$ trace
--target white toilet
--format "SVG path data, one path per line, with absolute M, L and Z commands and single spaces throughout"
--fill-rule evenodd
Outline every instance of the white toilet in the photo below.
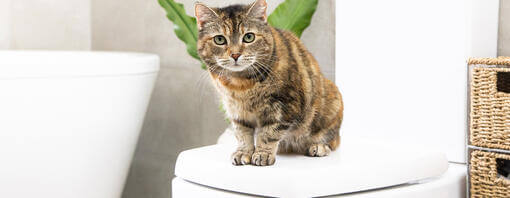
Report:
M 76 51 L 0 51 L 0 198 L 31 198 L 35 197 L 50 198 L 108 198 L 121 197 L 122 192 L 159 68 L 159 56 L 151 54 L 131 53 Z
M 235 148 L 235 141 L 231 131 L 227 130 L 220 138 L 217 145 L 203 147 L 182 152 L 179 156 L 176 164 L 175 177 L 172 182 L 173 187 L 172 192 L 174 198 L 189 197 L 320 197 L 324 196 L 337 197 L 362 198 L 372 197 L 377 198 L 393 198 L 420 197 L 427 198 L 431 197 L 446 198 L 465 197 L 465 189 L 466 165 L 457 163 L 448 163 L 445 153 L 429 148 L 417 148 L 401 149 L 405 144 L 382 142 L 359 137 L 346 135 L 338 151 L 334 152 L 329 156 L 321 158 L 314 158 L 298 155 L 278 155 L 276 165 L 267 167 L 249 166 L 234 166 L 230 164 L 230 154 Z

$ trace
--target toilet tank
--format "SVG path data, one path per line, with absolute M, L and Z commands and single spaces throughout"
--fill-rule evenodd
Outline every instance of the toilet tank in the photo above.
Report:
M 61 51 L 0 50 L 0 198 L 120 198 L 122 193 L 152 92 L 159 68 L 159 57 L 151 54 L 119 52 Z
M 366 0 L 345 0 L 336 2 L 337 11 L 336 26 L 336 66 L 335 70 L 336 82 L 344 97 L 344 121 L 341 131 L 341 135 L 367 137 L 391 144 L 401 145 L 403 150 L 409 147 L 422 147 L 442 150 L 450 161 L 465 163 L 465 144 L 467 128 L 467 72 L 466 59 L 470 56 L 496 57 L 497 41 L 498 1 L 468 1 L 458 0 L 446 1 L 434 0 L 430 1 Z

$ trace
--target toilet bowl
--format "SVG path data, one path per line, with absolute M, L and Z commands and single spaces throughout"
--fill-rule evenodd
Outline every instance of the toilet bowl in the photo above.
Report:
M 385 198 L 426 197 L 451 198 L 465 196 L 465 186 L 466 166 L 462 164 L 448 163 L 445 153 L 429 148 L 421 148 L 401 149 L 406 144 L 387 144 L 367 138 L 359 138 L 355 136 L 344 136 L 343 142 L 338 150 L 323 158 L 314 158 L 298 155 L 278 155 L 276 165 L 267 167 L 247 166 L 234 166 L 230 164 L 229 157 L 236 147 L 235 141 L 231 131 L 227 130 L 219 139 L 218 144 L 189 150 L 181 153 L 176 161 L 175 176 L 172 183 L 173 188 L 172 193 L 174 198 L 187 197 L 322 197 L 322 196 L 359 198 L 364 197 Z
M 418 183 L 412 183 L 399 185 L 383 188 L 351 193 L 340 195 L 330 195 L 325 197 L 352 198 L 432 198 L 460 198 L 466 197 L 465 186 L 465 178 L 466 166 L 452 162 L 449 166 L 448 171 L 442 175 L 442 176 Z M 263 196 L 231 191 L 231 190 L 220 189 L 188 181 L 178 177 L 177 177 L 172 180 L 173 191 L 172 192 L 173 197 L 199 197 L 222 198 L 227 197 L 232 198 L 265 197 Z M 345 180 L 341 176 L 336 182 L 341 182 Z
M 43 197 L 62 198 L 105 198 L 120 197 L 157 74 L 159 67 L 159 58 L 155 55 L 136 53 L 48 51 L 0 51 L 0 197 L 21 198 Z

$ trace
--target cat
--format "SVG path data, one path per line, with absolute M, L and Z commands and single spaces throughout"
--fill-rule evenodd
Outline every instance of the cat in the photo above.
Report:
M 342 96 L 333 82 L 324 77 L 315 59 L 302 43 L 293 33 L 268 26 L 266 13 L 267 5 L 266 0 L 257 0 L 250 5 L 235 5 L 219 8 L 211 8 L 202 3 L 196 2 L 195 9 L 198 31 L 197 51 L 202 61 L 206 64 L 209 74 L 225 108 L 227 116 L 231 121 L 238 144 L 237 150 L 231 155 L 233 165 L 244 165 L 251 164 L 259 166 L 274 165 L 277 152 L 298 153 L 316 157 L 326 156 L 340 145 L 339 129 L 343 118 L 343 107 Z

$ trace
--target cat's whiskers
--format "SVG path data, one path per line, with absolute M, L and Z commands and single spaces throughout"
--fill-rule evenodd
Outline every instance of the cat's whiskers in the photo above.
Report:
M 254 68 L 257 68 L 258 71 L 258 69 L 263 70 L 267 77 L 268 77 L 272 80 L 274 80 L 274 78 L 272 72 L 270 71 L 261 64 L 257 62 L 254 62 Z
M 256 71 L 262 76 L 264 76 L 264 74 L 260 71 L 259 70 L 257 67 L 251 67 L 252 69 Z
M 274 73 L 272 69 L 272 68 L 261 62 L 257 61 L 255 63 L 254 61 L 254 66 L 256 66 L 265 71 L 267 74 L 271 79 L 271 80 L 275 80 Z
M 255 68 L 250 68 L 250 70 L 248 70 L 250 73 L 250 75 L 254 76 L 258 76 L 257 75 L 255 72 Z
M 199 103 L 201 106 L 202 102 L 203 97 L 204 99 L 204 95 L 206 92 L 204 90 L 205 87 L 207 82 L 211 82 L 209 80 L 205 81 L 206 78 L 208 78 L 210 72 L 215 72 L 216 70 L 219 66 L 217 64 L 213 64 L 215 65 L 210 66 L 211 68 L 209 71 L 209 67 L 201 73 L 195 87 L 198 91 L 199 94 L 200 92 Z

